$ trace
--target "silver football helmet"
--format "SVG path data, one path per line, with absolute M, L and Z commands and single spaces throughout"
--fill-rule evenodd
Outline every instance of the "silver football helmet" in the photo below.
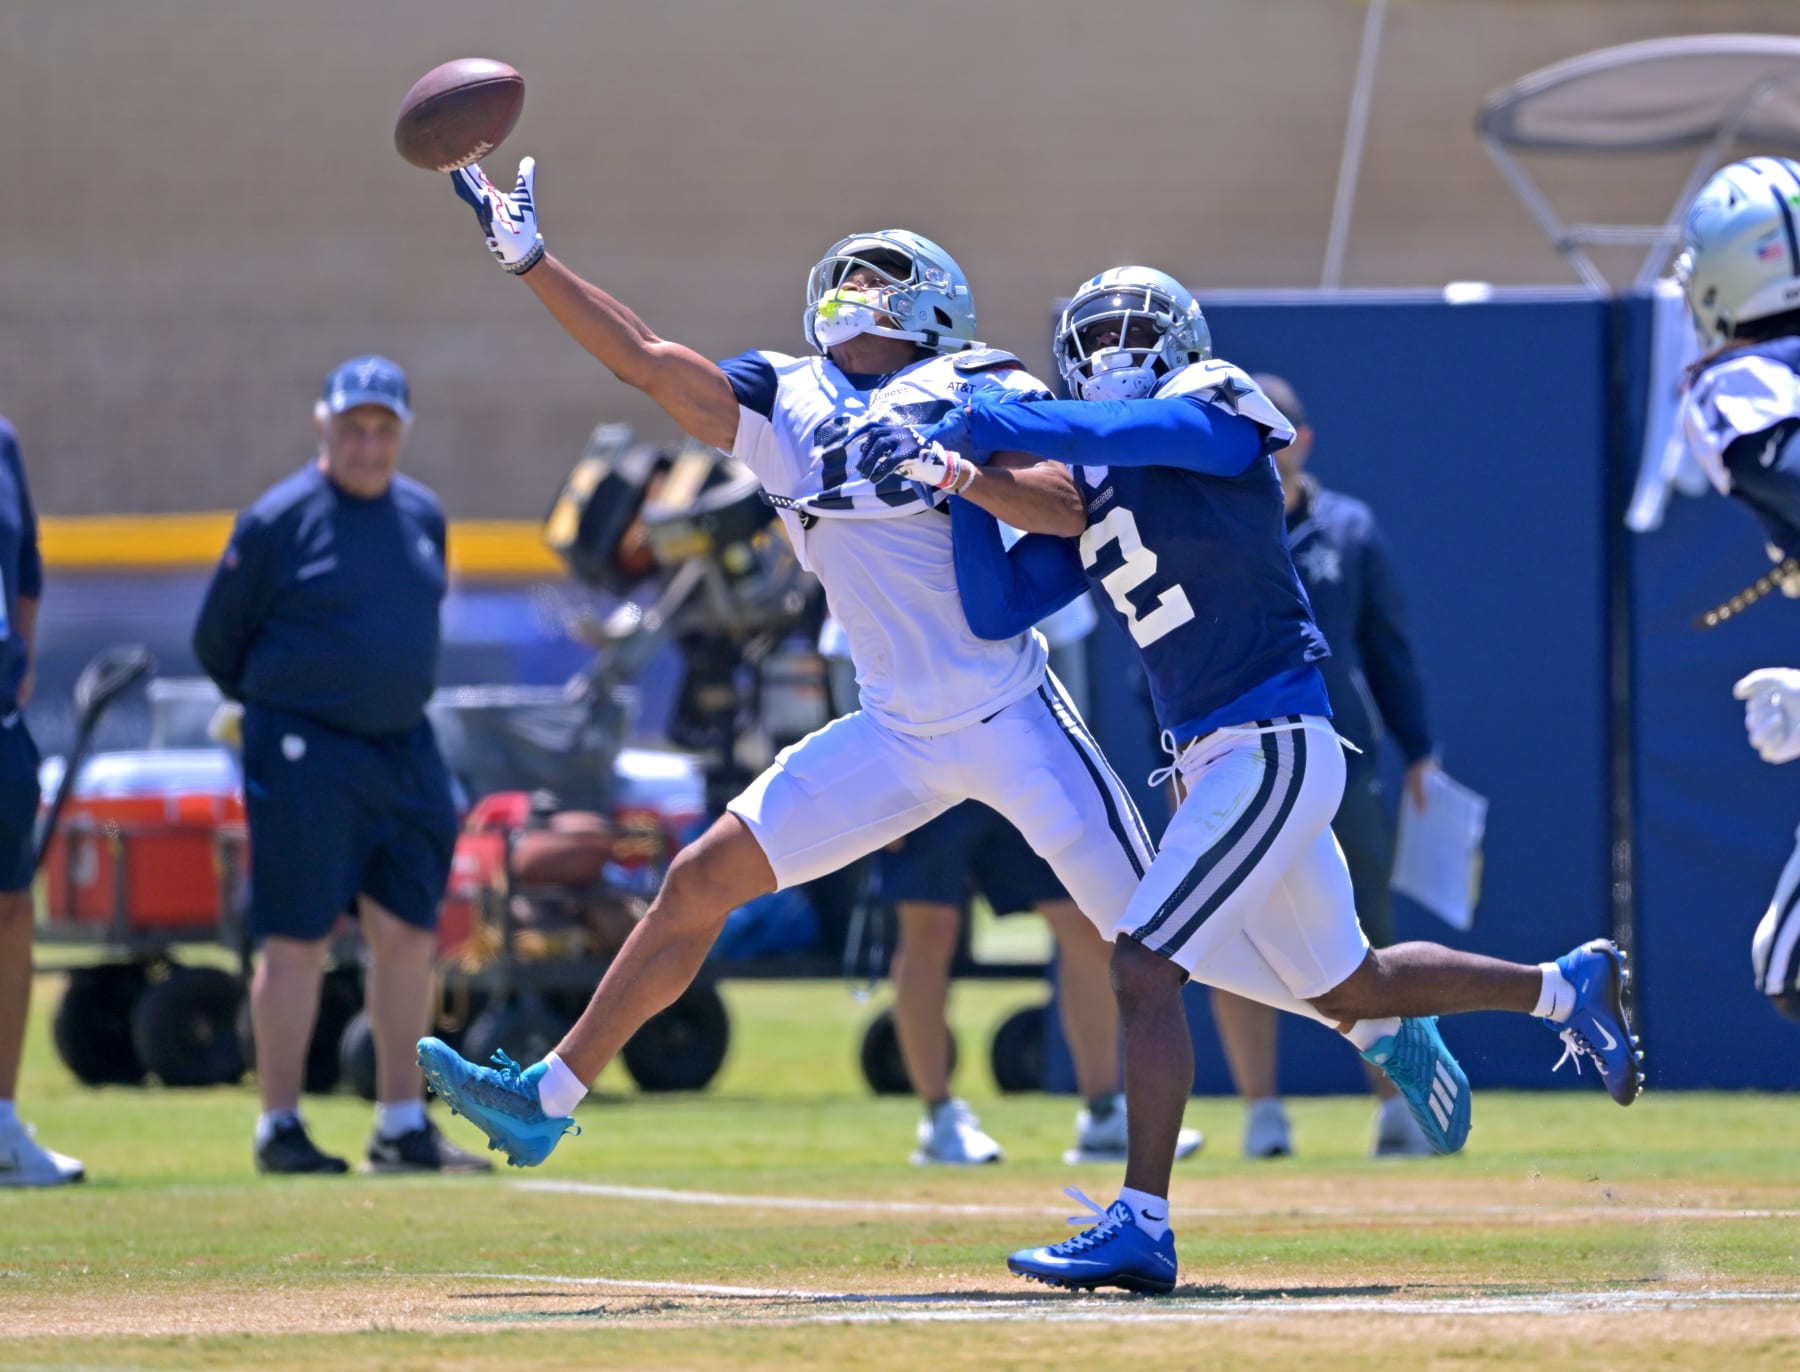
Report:
M 957 262 L 936 243 L 910 231 L 894 229 L 852 235 L 839 241 L 809 274 L 804 330 L 808 341 L 821 352 L 860 333 L 913 341 L 934 352 L 959 352 L 975 344 L 976 319 L 970 286 Z M 880 285 L 844 288 L 844 278 L 859 267 L 875 273 Z
M 1726 166 L 1708 181 L 1687 211 L 1681 252 L 1674 267 L 1697 328 L 1707 346 L 1715 346 L 1735 336 L 1745 324 L 1800 308 L 1800 163 L 1784 158 L 1755 157 Z
M 1133 399 L 1149 395 L 1163 376 L 1179 367 L 1211 357 L 1211 335 L 1197 301 L 1185 287 L 1163 272 L 1140 266 L 1126 266 L 1103 272 L 1078 288 L 1059 320 L 1053 345 L 1056 364 L 1074 398 L 1086 400 Z

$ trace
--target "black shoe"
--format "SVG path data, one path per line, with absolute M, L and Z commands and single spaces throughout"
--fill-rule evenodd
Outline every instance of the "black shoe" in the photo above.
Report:
M 370 1138 L 364 1171 L 375 1173 L 428 1171 L 437 1172 L 483 1172 L 492 1170 L 492 1164 L 479 1156 L 465 1151 L 448 1142 L 429 1121 L 425 1126 L 392 1139 L 384 1138 L 377 1133 Z
M 345 1159 L 323 1153 L 313 1143 L 301 1123 L 295 1121 L 278 1126 L 267 1141 L 254 1149 L 257 1172 L 279 1174 L 342 1174 L 350 1169 Z

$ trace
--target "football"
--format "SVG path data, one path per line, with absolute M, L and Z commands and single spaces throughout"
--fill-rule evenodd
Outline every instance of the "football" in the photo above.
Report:
M 396 120 L 394 138 L 396 149 L 408 162 L 428 170 L 448 172 L 470 164 L 493 150 L 513 129 L 523 108 L 524 82 L 519 72 L 504 62 L 482 58 L 465 58 L 443 63 L 422 76 L 405 95 Z

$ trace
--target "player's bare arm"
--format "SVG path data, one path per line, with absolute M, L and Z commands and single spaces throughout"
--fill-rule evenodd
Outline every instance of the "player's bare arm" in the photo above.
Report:
M 1059 461 L 1021 452 L 993 452 L 979 465 L 967 444 L 941 443 L 932 438 L 944 425 L 927 433 L 902 425 L 876 424 L 867 430 L 857 468 L 873 482 L 897 475 L 966 498 L 1021 531 L 1078 537 L 1086 525 L 1085 508 L 1068 468 Z
M 693 439 L 728 451 L 735 441 L 738 425 L 738 402 L 725 375 L 713 361 L 680 344 L 661 339 L 631 309 L 599 287 L 576 275 L 557 259 L 548 255 L 524 278 L 538 298 L 568 333 L 620 380 L 652 397 Z
M 1062 463 L 1021 453 L 996 453 L 959 491 L 964 498 L 1022 532 L 1078 538 L 1086 526 L 1086 511 L 1070 471 Z
M 457 194 L 476 211 L 490 250 L 507 272 L 522 276 L 564 329 L 620 380 L 648 394 L 691 436 L 708 445 L 729 449 L 737 438 L 738 406 L 730 384 L 716 364 L 685 347 L 659 338 L 629 307 L 547 254 L 535 210 L 535 160 L 529 157 L 522 160 L 513 192 L 501 193 L 475 163 L 450 174 Z

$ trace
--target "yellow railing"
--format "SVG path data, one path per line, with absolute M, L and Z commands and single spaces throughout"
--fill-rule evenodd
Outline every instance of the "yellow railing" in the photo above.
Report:
M 42 516 L 38 524 L 43 558 L 52 569 L 68 571 L 149 570 L 207 566 L 216 561 L 225 546 L 235 517 L 229 512 L 202 512 L 164 515 L 114 516 Z M 564 577 L 564 567 L 542 542 L 541 526 L 530 521 L 453 520 L 449 534 L 449 561 L 452 574 L 463 577 Z

